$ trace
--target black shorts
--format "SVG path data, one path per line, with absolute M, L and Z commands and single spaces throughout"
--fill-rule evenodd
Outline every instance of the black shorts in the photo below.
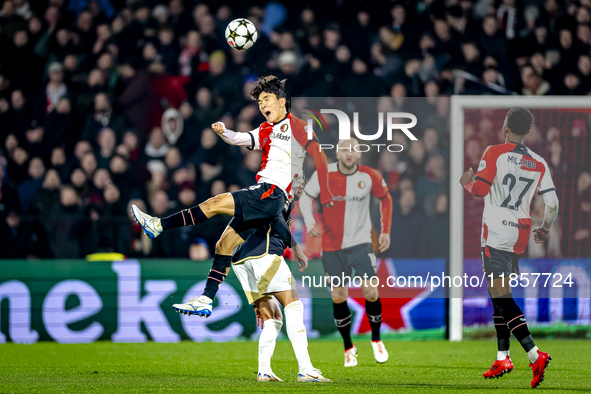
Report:
M 260 183 L 231 193 L 234 199 L 235 207 L 235 214 L 229 224 L 239 235 L 244 241 L 260 227 L 269 224 L 283 209 L 286 200 L 284 192 L 277 186 L 266 183 Z
M 261 220 L 269 222 L 274 219 L 277 214 L 281 212 L 286 201 L 285 193 L 277 186 L 267 183 L 260 183 L 231 193 L 234 199 L 235 207 L 235 212 L 234 216 L 240 218 L 244 221 L 254 221 Z
M 341 279 L 343 275 L 347 277 L 352 277 L 352 270 L 355 269 L 355 276 L 363 277 L 365 275 L 369 278 L 376 276 L 377 273 L 376 258 L 370 243 L 366 243 L 340 250 L 323 252 L 322 257 L 322 261 L 326 276 L 337 276 Z
M 481 248 L 482 264 L 483 270 L 489 281 L 490 279 L 490 274 L 493 274 L 493 280 L 500 278 L 504 275 L 504 277 L 508 277 L 512 274 L 516 274 L 519 275 L 519 267 L 518 262 L 522 255 L 512 252 L 500 250 L 487 246 Z

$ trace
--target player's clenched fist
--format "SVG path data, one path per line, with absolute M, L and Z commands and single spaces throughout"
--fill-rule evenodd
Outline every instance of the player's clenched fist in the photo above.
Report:
M 462 176 L 461 175 L 460 182 L 463 188 L 467 183 L 469 183 L 475 181 L 475 176 L 471 167 L 468 172 L 467 170 Z
M 549 232 L 543 228 L 543 225 L 532 230 L 534 234 L 534 240 L 537 244 L 541 244 L 548 238 Z
M 212 124 L 212 128 L 216 133 L 221 134 L 224 132 L 225 128 L 225 127 L 224 123 L 220 122 L 215 122 L 217 123 Z

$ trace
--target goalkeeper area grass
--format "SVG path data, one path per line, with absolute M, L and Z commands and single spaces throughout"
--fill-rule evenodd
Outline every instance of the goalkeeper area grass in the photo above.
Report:
M 45 342 L 32 345 L 6 344 L 0 345 L 0 393 L 125 393 L 186 392 L 205 393 L 240 392 L 300 392 L 321 393 L 337 391 L 363 393 L 388 392 L 437 393 L 476 393 L 502 391 L 530 390 L 532 374 L 526 354 L 517 341 L 512 341 L 512 354 L 515 370 L 499 379 L 486 380 L 481 376 L 494 360 L 496 353 L 496 340 L 453 342 L 441 341 L 384 341 L 391 357 L 386 364 L 376 364 L 368 338 L 354 341 L 359 350 L 359 365 L 354 368 L 343 368 L 343 344 L 334 340 L 310 340 L 309 348 L 313 364 L 336 383 L 296 383 L 297 365 L 289 340 L 278 340 L 272 363 L 273 371 L 286 382 L 256 382 L 258 343 L 254 341 L 226 343 L 202 343 L 186 342 L 167 344 L 158 343 L 124 344 L 101 342 L 90 344 L 60 344 Z M 591 388 L 591 342 L 583 340 L 541 340 L 536 343 L 541 349 L 551 354 L 552 360 L 546 373 L 546 379 L 538 389 L 549 392 L 589 392 Z

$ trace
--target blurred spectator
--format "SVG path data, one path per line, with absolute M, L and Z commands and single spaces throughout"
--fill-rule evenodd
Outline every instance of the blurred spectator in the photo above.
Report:
M 51 213 L 44 224 L 49 238 L 53 257 L 60 259 L 63 258 L 77 258 L 81 256 L 78 240 L 77 225 L 81 218 L 80 207 L 81 202 L 75 190 L 72 186 L 66 185 L 60 189 L 60 198 L 58 203 L 52 208 Z
M 34 220 L 29 220 L 22 218 L 13 210 L 9 210 L 6 214 L 0 221 L 0 258 L 30 258 L 28 259 L 48 258 L 52 257 L 51 251 L 46 232 L 40 224 Z
M 4 166 L 0 164 L 0 217 L 5 216 L 8 211 L 19 213 L 21 212 L 20 201 L 17 187 L 5 176 Z
M 209 248 L 206 242 L 201 238 L 196 238 L 191 245 L 189 251 L 189 259 L 196 261 L 200 261 L 209 260 L 210 256 Z
M 395 213 L 393 217 L 393 224 L 391 237 L 392 243 L 390 248 L 386 253 L 388 257 L 397 258 L 410 258 L 419 256 L 420 242 L 420 237 L 423 226 L 430 224 L 424 222 L 423 216 L 416 204 L 415 192 L 411 190 L 405 190 L 400 192 L 399 209 L 395 209 Z
M 416 196 L 418 204 L 423 204 L 431 195 L 435 194 L 446 193 L 449 185 L 447 174 L 446 164 L 444 156 L 440 153 L 435 153 L 427 161 L 425 174 L 418 180 L 416 188 Z
M 98 147 L 95 152 L 95 156 L 97 160 L 97 166 L 100 168 L 108 168 L 111 159 L 115 152 L 116 141 L 116 137 L 115 133 L 112 129 L 108 128 L 103 128 L 99 133 L 97 137 Z
M 55 257 L 78 257 L 95 250 L 120 250 L 136 256 L 159 255 L 206 256 L 200 237 L 212 248 L 228 218 L 214 219 L 205 236 L 193 228 L 165 247 L 144 237 L 139 227 L 130 222 L 126 208 L 131 200 L 138 204 L 167 196 L 166 211 L 200 201 L 216 193 L 250 185 L 260 167 L 260 153 L 226 145 L 209 127 L 218 120 L 240 133 L 252 130 L 264 121 L 249 95 L 256 77 L 270 72 L 287 79 L 286 86 L 292 97 L 392 96 L 378 101 L 380 112 L 415 112 L 423 132 L 420 141 L 412 141 L 396 131 L 391 142 L 405 147 L 400 154 L 384 154 L 366 159 L 383 173 L 397 204 L 415 206 L 396 214 L 402 221 L 444 223 L 443 196 L 448 194 L 449 95 L 455 89 L 466 94 L 499 94 L 493 84 L 524 95 L 584 95 L 591 92 L 590 17 L 588 1 L 538 2 L 493 1 L 395 2 L 391 5 L 326 3 L 280 7 L 286 18 L 276 24 L 264 20 L 264 8 L 254 7 L 244 12 L 258 27 L 258 42 L 248 51 L 231 50 L 222 37 L 227 23 L 241 11 L 227 5 L 172 0 L 164 2 L 100 1 L 41 2 L 6 0 L 0 9 L 0 169 L 0 222 L 4 223 L 5 211 L 34 216 L 46 227 Z M 549 247 L 545 255 L 589 254 L 585 246 L 585 192 L 570 175 L 589 169 L 588 119 L 580 115 L 543 117 L 538 114 L 526 144 L 546 158 L 569 215 L 561 214 L 562 248 Z M 484 146 L 503 142 L 501 119 L 491 111 L 465 121 L 466 164 L 476 169 Z M 13 214 L 9 232 L 19 235 L 26 223 L 28 233 L 37 234 L 28 217 L 20 217 L 17 225 Z M 76 245 L 70 244 L 75 223 L 90 226 Z M 460 69 L 475 76 L 469 82 L 452 71 Z M 481 209 L 481 200 L 466 199 L 470 209 Z M 311 171 L 309 159 L 305 163 L 306 175 Z M 418 105 L 411 98 L 425 96 Z M 571 230 L 575 216 L 577 230 Z
M 183 127 L 184 125 L 183 118 L 180 112 L 174 108 L 168 108 L 164 113 L 162 117 L 162 126 L 161 128 L 164 134 L 169 145 L 174 146 L 177 142 L 183 133 Z
M 565 241 L 574 243 L 572 247 L 575 256 L 587 256 L 591 255 L 591 173 L 586 171 L 582 171 L 579 176 L 576 185 L 576 195 L 574 203 L 575 211 L 573 219 L 572 227 L 574 231 L 573 239 L 564 238 Z
M 71 102 L 69 97 L 65 96 L 60 98 L 54 111 L 51 112 L 44 117 L 44 146 L 49 147 L 54 147 L 62 145 L 66 147 L 70 150 L 73 148 L 75 132 L 75 120 L 71 113 Z
M 166 142 L 165 136 L 160 128 L 154 128 L 150 134 L 149 141 L 145 148 L 145 153 L 148 158 L 154 159 L 158 159 L 163 158 L 166 154 L 169 148 L 169 146 Z
M 59 191 L 61 187 L 61 181 L 58 172 L 54 169 L 49 169 L 46 173 L 43 181 L 42 188 L 37 190 L 34 194 L 32 198 L 28 212 L 32 216 L 37 217 L 40 223 L 45 223 L 52 209 L 59 201 Z
M 431 204 L 435 201 L 434 212 L 427 216 L 427 221 L 421 230 L 420 239 L 419 256 L 428 258 L 435 257 L 447 258 L 449 254 L 449 225 L 448 198 L 446 194 L 441 194 L 437 195 L 433 195 L 427 203 Z
M 42 187 L 43 180 L 45 173 L 45 167 L 42 160 L 37 157 L 30 159 L 28 171 L 29 178 L 19 185 L 19 189 L 20 205 L 23 213 L 28 212 L 31 200 L 36 191 Z
M 95 147 L 98 145 L 97 136 L 102 129 L 108 127 L 114 131 L 117 135 L 121 135 L 125 126 L 124 119 L 114 114 L 110 100 L 106 93 L 97 93 L 94 98 L 94 109 L 93 114 L 89 115 L 84 126 L 81 138 L 91 143 Z

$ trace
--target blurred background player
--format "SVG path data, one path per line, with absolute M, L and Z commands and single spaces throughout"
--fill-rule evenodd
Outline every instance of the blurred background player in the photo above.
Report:
M 328 188 L 326 155 L 320 150 L 317 138 L 308 140 L 304 122 L 289 113 L 288 95 L 284 87 L 284 82 L 273 76 L 258 78 L 251 92 L 251 99 L 257 102 L 260 111 L 267 121 L 252 131 L 243 133 L 227 129 L 222 121 L 212 125 L 213 130 L 228 144 L 245 147 L 251 150 L 264 150 L 261 168 L 256 177 L 257 184 L 231 193 L 224 193 L 211 198 L 199 205 L 181 211 L 162 219 L 145 214 L 136 206 L 132 205 L 132 211 L 136 219 L 150 238 L 155 238 L 163 231 L 181 227 L 198 225 L 219 214 L 235 217 L 226 228 L 216 246 L 215 256 L 202 296 L 193 298 L 181 304 L 172 305 L 176 311 L 210 317 L 212 310 L 212 300 L 229 271 L 233 250 L 245 240 L 239 234 L 249 228 L 255 228 L 274 219 L 282 220 L 282 209 L 290 194 L 292 187 L 297 189 L 303 180 L 303 171 L 302 167 L 306 152 L 311 155 L 320 174 L 321 203 L 326 207 L 332 206 L 332 197 Z M 285 239 L 290 245 L 291 237 L 289 229 L 283 225 Z M 303 255 L 297 246 L 294 249 L 294 257 L 299 260 Z
M 392 199 L 382 175 L 376 170 L 359 164 L 362 155 L 353 148 L 359 143 L 356 139 L 339 141 L 336 155 L 338 162 L 329 164 L 328 169 L 328 176 L 335 202 L 334 208 L 324 211 L 322 229 L 316 223 L 313 216 L 312 200 L 320 194 L 318 173 L 314 173 L 304 190 L 304 194 L 300 201 L 300 207 L 309 235 L 322 238 L 322 261 L 327 277 L 351 277 L 353 268 L 356 275 L 362 277 L 367 276 L 362 285 L 366 311 L 372 333 L 371 343 L 376 361 L 382 363 L 388 361 L 388 353 L 380 337 L 380 330 L 382 319 L 382 309 L 377 287 L 370 286 L 370 278 L 377 274 L 376 259 L 372 249 L 371 233 L 372 229 L 369 206 L 371 194 L 380 200 L 381 214 L 381 232 L 379 236 L 379 251 L 384 252 L 389 248 L 392 211 Z M 346 286 L 332 288 L 332 294 L 335 323 L 344 340 L 345 354 L 345 367 L 357 366 L 357 348 L 353 345 L 351 337 L 351 314 L 347 303 L 348 291 Z
M 258 324 L 263 329 L 259 338 L 259 364 L 257 381 L 283 381 L 273 373 L 270 365 L 277 337 L 281 331 L 283 318 L 279 306 L 273 296 L 277 299 L 284 309 L 286 320 L 286 330 L 295 353 L 299 368 L 297 382 L 333 382 L 323 377 L 321 371 L 313 367 L 308 351 L 307 335 L 304 323 L 304 304 L 298 299 L 294 284 L 294 280 L 287 264 L 282 256 L 285 249 L 289 245 L 279 233 L 270 225 L 264 225 L 251 232 L 244 242 L 236 250 L 232 259 L 232 267 L 242 286 L 249 303 L 254 306 Z M 288 202 L 284 207 L 283 216 L 289 224 L 292 203 Z M 299 262 L 301 273 L 307 268 L 309 262 L 305 259 Z M 303 191 L 303 183 L 294 194 L 294 199 L 298 200 Z
M 493 316 L 498 340 L 498 349 L 497 358 L 489 370 L 482 375 L 486 378 L 500 377 L 514 368 L 509 354 L 510 336 L 511 332 L 517 338 L 528 355 L 533 372 L 532 388 L 537 386 L 543 381 L 546 368 L 551 359 L 548 353 L 542 352 L 535 346 L 522 311 L 513 299 L 509 282 L 511 273 L 519 275 L 518 262 L 527 245 L 532 222 L 530 215 L 530 205 L 535 192 L 543 196 L 545 209 L 543 225 L 532 230 L 535 234 L 534 239 L 536 243 L 542 243 L 547 239 L 549 231 L 557 216 L 559 203 L 549 169 L 546 161 L 523 144 L 525 137 L 530 131 L 533 121 L 532 115 L 527 109 L 516 107 L 508 112 L 504 124 L 505 144 L 488 146 L 480 162 L 477 173 L 475 177 L 471 168 L 460 177 L 460 184 L 472 195 L 485 198 L 481 243 L 483 268 L 489 282 L 488 289 L 494 308 Z

